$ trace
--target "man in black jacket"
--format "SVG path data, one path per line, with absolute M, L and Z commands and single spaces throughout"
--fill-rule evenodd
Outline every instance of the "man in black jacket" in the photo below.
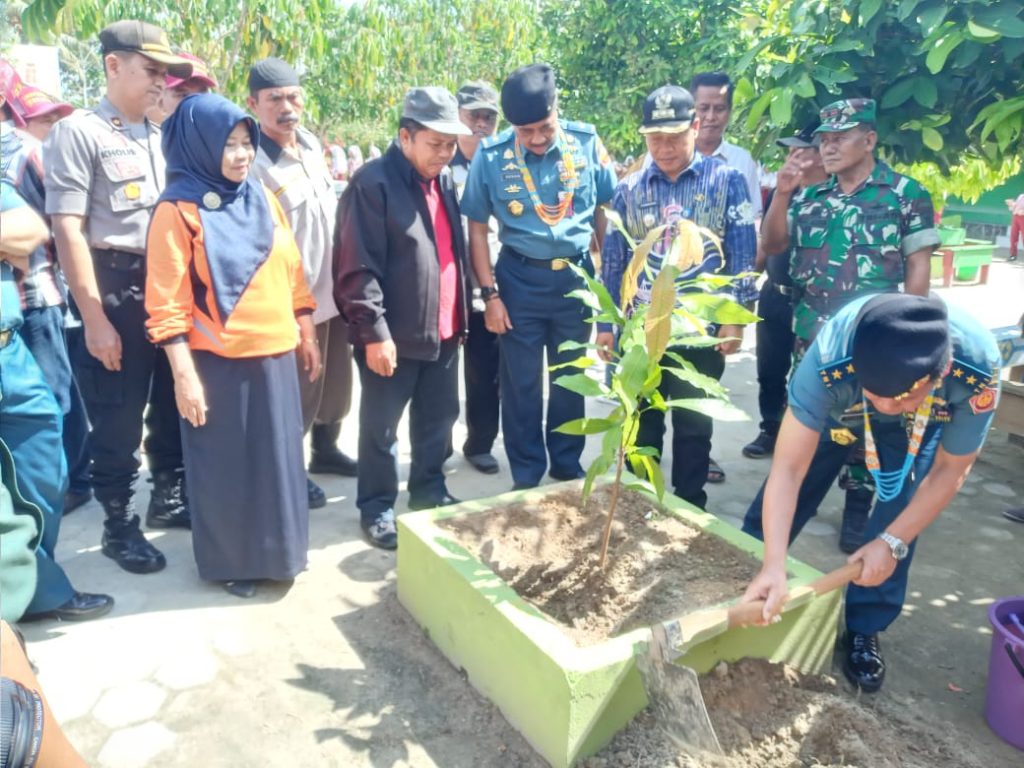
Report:
M 458 416 L 458 347 L 467 327 L 466 249 L 455 190 L 448 165 L 455 153 L 457 136 L 470 132 L 459 120 L 457 100 L 443 87 L 412 88 L 405 97 L 398 138 L 381 158 L 367 164 L 353 177 L 339 204 L 334 248 L 335 300 L 348 325 L 361 380 L 359 455 L 357 503 L 363 530 L 372 545 L 387 549 L 397 548 L 394 508 L 398 492 L 397 428 L 406 405 L 410 406 L 410 436 L 412 459 L 408 482 L 410 509 L 423 509 L 457 502 L 447 491 L 442 468 L 452 427 Z

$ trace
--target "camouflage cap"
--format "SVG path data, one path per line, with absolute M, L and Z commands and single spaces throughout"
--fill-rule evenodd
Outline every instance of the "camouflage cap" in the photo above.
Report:
M 874 100 L 862 98 L 855 98 L 836 101 L 823 108 L 820 113 L 821 124 L 813 133 L 836 132 L 841 132 L 849 130 L 863 123 L 874 123 L 876 119 L 876 104 Z

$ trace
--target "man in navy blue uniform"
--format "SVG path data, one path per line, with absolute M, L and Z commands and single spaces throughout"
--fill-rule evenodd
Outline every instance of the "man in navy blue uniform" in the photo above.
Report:
M 763 568 L 747 589 L 744 600 L 766 599 L 763 619 L 768 622 L 779 612 L 786 593 L 786 548 L 816 511 L 845 462 L 850 440 L 864 440 L 867 470 L 874 476 L 878 501 L 867 524 L 866 542 L 848 561 L 864 563 L 860 577 L 847 589 L 843 671 L 849 681 L 868 693 L 880 690 L 886 671 L 877 636 L 901 614 L 916 538 L 934 521 L 959 490 L 980 451 L 998 403 L 998 349 L 992 334 L 964 311 L 945 305 L 939 298 L 899 294 L 861 296 L 841 309 L 821 330 L 791 378 L 788 409 L 780 431 L 769 476 L 747 513 L 743 529 L 766 542 Z
M 472 262 L 485 304 L 485 328 L 501 337 L 500 385 L 504 442 L 516 489 L 538 486 L 550 461 L 550 476 L 559 481 L 583 476 L 580 460 L 585 438 L 553 432 L 559 425 L 584 416 L 584 398 L 561 387 L 550 385 L 546 424 L 543 417 L 543 382 L 545 350 L 548 366 L 565 362 L 577 353 L 558 353 L 558 345 L 567 340 L 585 342 L 591 333 L 586 306 L 566 295 L 584 284 L 568 267 L 571 263 L 593 271 L 588 247 L 594 235 L 602 243 L 606 221 L 599 207 L 611 199 L 616 181 L 611 161 L 592 125 L 559 119 L 554 73 L 547 64 L 533 64 L 516 70 L 506 79 L 501 92 L 502 112 L 513 128 L 482 142 L 473 160 L 460 206 L 468 219 Z M 501 249 L 497 265 L 492 269 L 487 239 L 489 217 L 498 220 Z

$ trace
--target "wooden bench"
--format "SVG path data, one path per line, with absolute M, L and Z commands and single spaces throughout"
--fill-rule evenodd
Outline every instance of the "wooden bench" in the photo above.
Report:
M 973 281 L 978 274 L 978 284 L 986 284 L 995 247 L 994 243 L 981 240 L 966 239 L 963 244 L 943 246 L 936 250 L 931 257 L 931 276 L 932 280 L 941 278 L 943 287 L 951 287 L 955 276 L 958 281 Z

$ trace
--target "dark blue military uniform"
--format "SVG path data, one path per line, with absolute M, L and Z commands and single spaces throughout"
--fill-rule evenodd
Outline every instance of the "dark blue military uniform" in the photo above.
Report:
M 549 225 L 538 216 L 516 157 L 513 128 L 483 142 L 474 157 L 461 203 L 462 215 L 483 224 L 492 216 L 498 221 L 501 251 L 494 275 L 513 328 L 501 336 L 500 386 L 505 447 L 516 486 L 536 486 L 543 476 L 550 455 L 551 474 L 559 480 L 579 476 L 584 438 L 553 432 L 559 425 L 584 416 L 583 397 L 553 384 L 554 375 L 549 375 L 549 396 L 546 425 L 542 430 L 544 351 L 549 366 L 567 361 L 577 353 L 558 353 L 558 345 L 569 339 L 584 342 L 590 337 L 589 311 L 579 300 L 565 295 L 581 286 L 581 281 L 567 266 L 568 261 L 594 272 L 589 253 L 595 208 L 610 201 L 616 184 L 612 164 L 591 124 L 559 120 L 563 140 L 556 140 L 542 156 L 523 149 L 523 157 L 542 204 L 557 205 L 565 193 L 566 153 L 578 177 L 571 205 L 559 222 Z
M 821 330 L 791 378 L 788 407 L 799 422 L 821 433 L 821 439 L 799 493 L 790 536 L 791 542 L 814 515 L 847 458 L 851 442 L 863 439 L 863 391 L 851 358 L 854 334 L 861 309 L 874 295 L 866 295 L 845 306 Z M 932 411 L 912 471 L 895 498 L 877 501 L 868 523 L 865 538 L 868 542 L 885 530 L 906 507 L 929 470 L 940 445 L 948 454 L 964 456 L 978 451 L 984 442 L 998 401 L 999 350 L 991 333 L 963 310 L 948 305 L 952 362 L 949 372 L 934 392 Z M 848 586 L 846 601 L 846 625 L 850 631 L 870 636 L 887 628 L 902 610 L 910 564 L 916 544 L 912 542 L 909 555 L 898 563 L 890 578 L 877 587 Z M 907 417 L 882 415 L 868 410 L 883 471 L 901 466 L 908 452 Z M 747 513 L 742 530 L 763 539 L 762 516 L 764 484 Z

